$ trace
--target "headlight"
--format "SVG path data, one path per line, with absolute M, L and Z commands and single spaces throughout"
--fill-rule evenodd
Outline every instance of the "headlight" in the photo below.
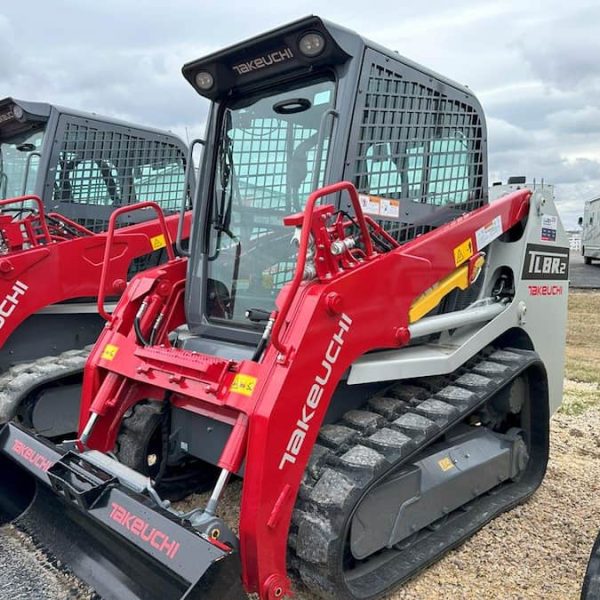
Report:
M 22 108 L 16 104 L 12 106 L 12 112 L 16 120 L 22 120 L 24 116 L 24 112 Z
M 208 71 L 203 71 L 196 74 L 195 79 L 196 84 L 199 89 L 204 90 L 208 90 L 213 87 L 214 83 L 214 78 Z
M 302 54 L 308 57 L 316 57 L 323 52 L 325 45 L 325 39 L 320 33 L 311 32 L 302 36 L 299 42 L 299 49 Z

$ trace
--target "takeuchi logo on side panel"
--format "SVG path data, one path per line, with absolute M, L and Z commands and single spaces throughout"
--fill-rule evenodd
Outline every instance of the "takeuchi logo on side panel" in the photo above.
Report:
M 568 280 L 569 260 L 569 248 L 534 244 L 528 244 L 526 250 L 525 258 L 523 266 L 522 280 Z

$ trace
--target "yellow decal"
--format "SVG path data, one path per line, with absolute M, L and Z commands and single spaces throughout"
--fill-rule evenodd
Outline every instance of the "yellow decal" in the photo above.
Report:
M 454 248 L 454 255 L 455 263 L 457 267 L 459 266 L 471 257 L 474 253 L 473 245 L 470 238 L 458 246 Z
M 464 290 L 469 287 L 468 265 L 463 265 L 442 280 L 436 283 L 414 301 L 409 310 L 409 322 L 412 323 L 416 322 L 440 304 L 443 298 L 456 288 Z
M 445 472 L 451 469 L 455 466 L 451 459 L 448 457 L 446 457 L 438 461 L 438 464 L 442 470 L 443 471 Z
M 111 344 L 107 344 L 104 348 L 104 349 L 101 355 L 101 358 L 107 360 L 113 360 L 117 353 L 119 349 L 117 346 Z
M 230 391 L 247 396 L 251 396 L 254 390 L 256 384 L 257 378 L 253 376 L 240 373 L 237 373 L 230 387 Z
M 165 247 L 166 246 L 166 242 L 165 237 L 162 233 L 158 235 L 150 238 L 150 242 L 153 250 L 158 250 Z

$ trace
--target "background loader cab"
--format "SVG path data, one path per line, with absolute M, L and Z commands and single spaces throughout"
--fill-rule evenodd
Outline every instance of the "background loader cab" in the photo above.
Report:
M 107 225 L 110 214 L 120 206 L 151 200 L 159 203 L 166 212 L 178 211 L 184 187 L 186 148 L 182 141 L 172 134 L 93 114 L 85 113 L 45 103 L 20 101 L 12 98 L 4 98 L 0 103 L 0 199 L 33 194 L 43 199 L 47 212 L 55 211 L 95 232 L 103 231 Z M 142 217 L 140 212 L 134 212 L 124 217 L 123 222 L 134 222 Z
M 0 101 L 0 390 L 0 422 L 18 416 L 32 428 L 49 436 L 73 433 L 76 427 L 83 367 L 90 349 L 84 348 L 95 341 L 105 322 L 96 309 L 109 222 L 113 215 L 119 231 L 110 259 L 110 276 L 103 291 L 114 302 L 134 273 L 158 264 L 166 258 L 165 233 L 155 209 L 167 212 L 166 225 L 174 241 L 179 211 L 190 197 L 195 176 L 191 168 L 186 181 L 187 148 L 181 140 L 170 133 L 49 104 L 6 98 Z M 191 210 L 186 211 L 181 222 L 187 238 L 191 221 Z M 54 381 L 64 394 L 57 400 L 47 382 Z M 71 400 L 64 398 L 67 389 Z

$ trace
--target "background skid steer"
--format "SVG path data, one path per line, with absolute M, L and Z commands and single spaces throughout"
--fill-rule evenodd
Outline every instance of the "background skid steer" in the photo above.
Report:
M 340 599 L 377 598 L 438 558 L 498 514 L 529 497 L 543 480 L 548 454 L 548 419 L 561 402 L 568 273 L 568 245 L 549 188 L 497 188 L 487 197 L 485 128 L 482 111 L 471 92 L 315 16 L 293 23 L 185 66 L 184 74 L 199 93 L 213 100 L 189 261 L 170 261 L 133 278 L 87 361 L 77 443 L 52 446 L 11 423 L 0 432 L 4 512 L 58 557 L 66 555 L 60 543 L 43 531 L 55 519 L 40 512 L 67 505 L 82 552 L 62 559 L 107 598 L 155 598 L 172 585 L 171 597 L 192 597 L 193 576 L 184 562 L 164 560 L 171 546 L 149 548 L 141 540 L 164 531 L 170 541 L 190 534 L 198 545 L 190 556 L 205 598 L 223 598 L 218 568 L 230 575 L 240 569 L 244 590 L 273 600 L 289 593 L 293 577 L 321 596 Z M 209 502 L 184 515 L 164 504 L 147 477 L 191 456 L 219 469 Z M 219 499 L 231 476 L 243 477 L 239 536 L 218 515 Z M 119 555 L 128 549 L 163 577 L 160 592 Z M 92 538 L 102 540 L 93 573 L 81 566 Z M 554 240 L 542 242 L 542 216 L 556 224 Z M 38 498 L 23 512 L 28 488 Z M 241 587 L 230 586 L 231 597 L 242 594 Z M 171 536 L 162 518 L 174 525 Z
M 178 222 L 175 214 L 186 197 L 186 146 L 172 134 L 48 104 L 6 98 L 0 101 L 0 422 L 16 417 L 24 424 L 53 438 L 76 432 L 82 372 L 89 345 L 95 341 L 105 320 L 96 311 L 95 301 L 99 288 L 109 219 L 117 210 L 119 230 L 109 256 L 110 270 L 102 292 L 113 298 L 119 297 L 127 281 L 138 269 L 157 264 L 166 257 L 165 228 L 174 240 Z M 163 223 L 156 213 L 156 203 L 169 213 Z M 183 237 L 189 236 L 190 211 L 184 220 Z

